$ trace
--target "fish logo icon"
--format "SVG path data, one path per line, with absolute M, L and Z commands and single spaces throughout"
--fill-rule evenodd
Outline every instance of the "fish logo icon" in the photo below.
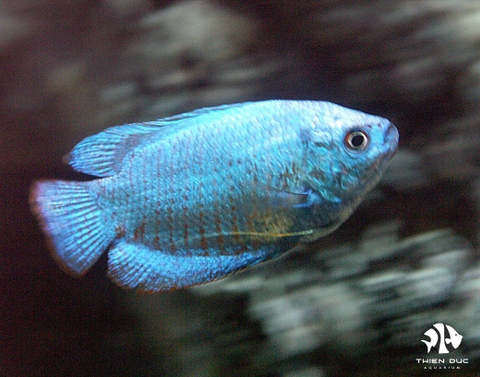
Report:
M 438 345 L 438 354 L 448 354 L 450 351 L 446 348 L 449 343 L 455 350 L 459 347 L 462 341 L 463 336 L 458 333 L 454 328 L 448 325 L 441 323 L 435 323 L 433 327 L 428 330 L 423 334 L 430 338 L 430 340 L 420 340 L 426 345 L 428 354 L 432 348 Z

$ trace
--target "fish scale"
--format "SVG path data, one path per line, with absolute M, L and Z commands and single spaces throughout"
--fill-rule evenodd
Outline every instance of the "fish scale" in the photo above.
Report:
M 88 182 L 38 181 L 31 190 L 30 203 L 50 242 L 53 256 L 66 271 L 81 276 L 95 263 L 103 252 L 108 249 L 109 275 L 120 286 L 146 291 L 159 291 L 186 287 L 209 282 L 281 254 L 299 244 L 308 243 L 333 231 L 349 216 L 367 193 L 379 180 L 397 147 L 398 131 L 388 120 L 326 102 L 274 100 L 228 105 L 203 109 L 155 121 L 114 127 L 82 140 L 70 153 L 69 162 L 76 170 L 99 177 Z
M 178 177 L 177 181 L 182 182 L 184 187 L 181 188 L 177 187 L 171 189 L 171 192 L 180 194 L 173 197 L 181 199 L 179 203 L 174 203 L 188 208 L 192 208 L 194 204 L 201 205 L 204 201 L 203 194 L 204 188 L 201 184 L 210 185 L 210 182 L 200 181 L 195 190 L 190 191 L 188 195 L 182 197 L 182 192 L 178 192 L 185 187 L 190 187 L 195 186 L 188 180 L 196 181 L 198 176 L 203 177 L 206 172 L 200 171 L 194 172 L 194 175 L 185 176 L 190 170 L 187 162 L 195 159 L 200 160 L 204 158 L 204 152 L 199 148 L 194 149 L 195 156 L 188 155 L 188 140 L 185 144 L 185 154 L 180 156 L 185 166 L 181 166 L 179 170 L 183 176 Z M 216 230 L 211 228 L 215 223 L 214 216 L 216 212 L 198 210 L 199 221 L 193 226 L 197 226 L 195 234 L 212 233 Z M 193 223 L 191 219 L 185 219 L 189 221 L 183 223 L 175 224 L 173 228 L 181 230 Z M 224 165 L 221 170 L 225 170 L 228 167 L 232 168 L 233 164 L 228 163 L 233 159 L 228 157 L 224 159 Z M 169 153 L 173 160 L 179 157 L 174 153 Z M 215 175 L 205 176 L 213 180 Z M 220 203 L 225 203 L 227 202 L 223 197 Z M 180 211 L 176 207 L 173 212 L 177 213 Z M 189 135 L 191 140 L 197 135 Z M 177 235 L 175 239 L 181 239 L 181 236 Z M 209 246 L 214 247 L 219 245 L 211 244 Z M 212 237 L 209 243 L 215 241 Z M 222 207 L 220 211 L 225 210 Z M 224 219 L 228 223 L 228 219 Z M 150 160 L 147 157 L 146 161 Z M 229 179 L 230 183 L 233 180 Z M 210 205 L 207 202 L 206 206 Z M 205 246 L 201 248 L 207 248 Z M 220 177 L 224 179 L 225 177 Z

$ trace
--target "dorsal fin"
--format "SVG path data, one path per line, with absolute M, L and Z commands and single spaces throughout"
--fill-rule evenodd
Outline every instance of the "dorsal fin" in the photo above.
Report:
M 76 145 L 72 151 L 65 157 L 66 162 L 72 166 L 75 170 L 88 174 L 100 177 L 105 177 L 113 175 L 119 171 L 123 159 L 127 153 L 140 144 L 153 133 L 160 131 L 160 127 L 145 126 L 140 124 L 129 124 L 131 125 L 118 126 L 109 128 L 95 135 L 89 136 Z
M 165 136 L 170 132 L 177 132 L 182 126 L 189 126 L 189 121 L 204 115 L 208 115 L 212 116 L 218 112 L 234 107 L 245 105 L 246 103 L 241 104 L 227 105 L 205 108 L 149 122 L 128 124 L 109 128 L 95 135 L 89 136 L 76 145 L 72 151 L 65 158 L 66 162 L 72 166 L 75 170 L 88 174 L 100 177 L 104 177 L 111 176 L 119 172 L 124 157 L 130 152 L 138 146 L 145 143 L 155 134 L 161 134 L 161 138 Z M 205 121 L 213 120 L 213 118 Z

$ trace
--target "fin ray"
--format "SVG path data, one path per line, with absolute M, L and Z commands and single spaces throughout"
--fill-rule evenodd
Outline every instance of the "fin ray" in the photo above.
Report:
M 40 181 L 35 183 L 31 190 L 30 203 L 32 210 L 39 219 L 43 229 L 52 247 L 52 255 L 66 271 L 73 275 L 83 275 L 98 259 L 114 238 L 114 231 L 108 229 L 102 216 L 101 211 L 87 190 L 88 182 L 48 181 Z
M 152 250 L 142 245 L 128 243 L 121 241 L 109 251 L 109 266 L 108 275 L 115 283 L 123 287 L 151 292 L 170 290 L 203 284 L 222 278 L 234 272 L 253 265 L 269 258 L 270 250 L 259 250 L 244 252 L 238 255 L 196 256 L 178 256 L 167 254 L 157 250 Z
M 151 141 L 153 134 L 163 138 L 168 132 L 175 132 L 179 130 L 181 125 L 189 125 L 188 120 L 204 115 L 209 114 L 213 116 L 218 116 L 217 111 L 245 105 L 245 104 L 239 104 L 225 105 L 201 109 L 149 122 L 137 123 L 111 127 L 97 134 L 87 137 L 77 144 L 69 154 L 65 158 L 66 162 L 72 166 L 75 170 L 98 177 L 106 177 L 111 176 L 119 172 L 123 160 L 125 156 L 138 146 Z M 154 137 L 152 141 L 158 140 Z
M 121 163 L 126 154 L 139 145 L 153 133 L 158 131 L 161 128 L 139 124 L 130 124 L 132 125 L 117 126 L 109 128 L 104 131 L 86 138 L 76 145 L 72 151 L 65 157 L 66 161 L 76 170 L 88 174 L 100 177 L 112 176 L 119 171 Z

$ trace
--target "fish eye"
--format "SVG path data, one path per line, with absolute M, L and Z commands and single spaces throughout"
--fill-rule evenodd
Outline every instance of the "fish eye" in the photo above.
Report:
M 356 130 L 351 130 L 347 132 L 344 139 L 344 143 L 346 147 L 350 150 L 355 151 L 362 151 L 366 149 L 369 143 L 369 136 L 367 132 L 360 130 L 354 129 Z

